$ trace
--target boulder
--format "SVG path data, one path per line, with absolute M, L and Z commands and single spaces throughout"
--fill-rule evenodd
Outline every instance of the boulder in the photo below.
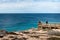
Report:
M 55 29 L 48 31 L 48 35 L 53 35 L 60 36 L 60 31 Z
M 19 34 L 13 32 L 9 32 L 8 34 L 17 35 Z
M 1 38 L 7 35 L 8 32 L 4 30 L 0 30 L 0 38 Z

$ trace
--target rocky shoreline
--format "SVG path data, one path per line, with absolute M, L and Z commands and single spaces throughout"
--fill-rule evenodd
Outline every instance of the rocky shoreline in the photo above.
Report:
M 52 34 L 49 36 L 48 31 L 42 31 L 44 30 L 36 31 L 28 30 L 20 32 L 8 32 L 4 30 L 0 30 L 0 40 L 49 40 L 47 39 L 53 36 L 51 36 Z M 59 37 L 60 37 L 60 36 L 59 35 Z

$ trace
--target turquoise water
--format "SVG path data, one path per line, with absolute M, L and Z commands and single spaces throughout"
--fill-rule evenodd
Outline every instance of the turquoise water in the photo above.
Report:
M 22 13 L 24 14 L 19 14 L 15 13 L 17 14 L 0 14 L 0 29 L 1 29 L 9 31 L 19 31 L 26 30 L 32 28 L 32 27 L 37 28 L 38 21 L 42 21 L 42 23 L 45 23 L 46 19 L 47 21 L 48 19 L 49 23 L 60 23 L 60 14 L 40 14 L 34 13 L 28 14 L 24 13 L 26 14 Z

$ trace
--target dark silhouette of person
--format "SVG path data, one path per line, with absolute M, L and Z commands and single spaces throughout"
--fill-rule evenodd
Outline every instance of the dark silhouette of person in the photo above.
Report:
M 47 19 L 46 24 L 48 24 L 48 20 Z

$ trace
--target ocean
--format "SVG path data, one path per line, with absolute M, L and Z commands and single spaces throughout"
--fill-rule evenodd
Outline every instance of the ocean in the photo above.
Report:
M 38 23 L 40 20 L 43 24 L 44 23 L 48 20 L 49 23 L 57 23 L 55 24 L 60 23 L 60 14 L 55 13 L 57 14 L 53 13 L 54 14 L 50 13 L 52 14 L 48 13 L 50 14 L 45 13 L 41 14 L 43 13 L 38 14 L 40 13 L 22 13 L 18 14 L 17 13 L 13 14 L 0 14 L 0 30 L 15 31 L 20 31 L 27 30 L 33 28 L 37 28 L 38 27 Z

